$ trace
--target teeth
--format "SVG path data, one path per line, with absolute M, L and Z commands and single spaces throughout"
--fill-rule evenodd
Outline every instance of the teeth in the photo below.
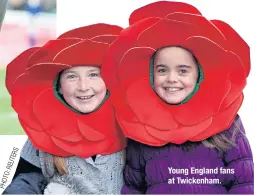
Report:
M 89 95 L 91 96 L 80 96 L 77 98 L 84 100 L 89 99 L 94 95 Z
M 172 92 L 176 91 L 180 91 L 182 89 L 180 88 L 171 88 L 167 87 L 164 89 Z

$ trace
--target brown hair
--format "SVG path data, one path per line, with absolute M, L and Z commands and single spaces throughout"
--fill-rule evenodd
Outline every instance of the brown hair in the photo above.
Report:
M 240 119 L 236 120 L 238 121 L 234 121 L 232 125 L 234 129 L 232 134 L 230 137 L 225 134 L 225 132 L 222 132 L 211 137 L 205 140 L 201 141 L 202 142 L 204 146 L 211 148 L 216 148 L 218 151 L 223 152 L 224 152 L 232 147 L 236 146 L 235 145 L 235 143 L 236 137 L 238 133 L 242 133 L 240 127 L 239 123 Z
M 203 144 L 205 147 L 212 148 L 216 149 L 220 154 L 222 154 L 233 147 L 237 146 L 236 145 L 236 138 L 239 133 L 244 134 L 241 130 L 239 123 L 241 123 L 240 119 L 237 119 L 232 123 L 231 128 L 234 128 L 231 130 L 226 130 L 222 132 L 212 136 L 204 140 L 195 142 L 191 141 L 187 141 L 182 144 L 179 145 L 183 150 L 187 152 L 195 148 L 200 144 Z M 228 131 L 232 131 L 232 133 L 226 132 Z
M 68 172 L 65 159 L 64 157 L 54 156 L 53 158 L 53 162 L 55 167 L 60 175 L 64 175 L 69 173 Z

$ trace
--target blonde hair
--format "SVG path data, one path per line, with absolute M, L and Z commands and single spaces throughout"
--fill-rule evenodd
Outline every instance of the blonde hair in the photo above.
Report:
M 211 148 L 215 148 L 219 151 L 222 152 L 224 152 L 229 149 L 235 146 L 236 145 L 235 143 L 236 137 L 238 133 L 244 133 L 240 131 L 240 125 L 238 124 L 240 120 L 239 118 L 236 122 L 235 120 L 232 125 L 234 129 L 231 137 L 229 137 L 224 133 L 226 132 L 222 132 L 209 138 L 205 140 L 201 141 L 202 142 L 204 146 Z
M 236 138 L 239 133 L 243 134 L 245 137 L 245 135 L 241 130 L 240 125 L 241 121 L 240 118 L 239 118 L 232 123 L 231 128 L 233 128 L 232 133 L 230 136 L 227 133 L 228 130 L 222 132 L 208 138 L 204 140 L 197 142 L 188 141 L 180 145 L 180 146 L 183 150 L 188 151 L 195 148 L 197 145 L 201 143 L 202 144 L 206 147 L 209 148 L 213 148 L 217 150 L 220 154 L 222 154 L 233 147 L 237 146 L 236 145 Z
M 68 174 L 68 170 L 66 164 L 65 158 L 64 157 L 54 156 L 53 158 L 53 162 L 56 169 L 59 174 L 62 175 Z

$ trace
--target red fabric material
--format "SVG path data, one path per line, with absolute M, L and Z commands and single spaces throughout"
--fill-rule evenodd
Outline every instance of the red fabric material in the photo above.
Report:
M 103 58 L 111 42 L 116 39 L 122 28 L 116 26 L 104 24 L 97 24 L 72 30 L 61 35 L 58 39 L 50 41 L 41 48 L 33 48 L 24 52 L 10 63 L 7 67 L 6 86 L 12 97 L 12 105 L 19 117 L 20 123 L 35 147 L 43 151 L 59 156 L 79 156 L 85 158 L 98 154 L 108 154 L 116 152 L 123 149 L 126 145 L 126 141 L 117 124 L 114 113 L 110 96 L 107 99 L 99 109 L 89 114 L 79 114 L 66 107 L 63 103 L 58 100 L 54 94 L 54 81 L 58 73 L 63 70 L 70 67 L 83 65 L 95 65 L 103 67 Z
M 169 142 L 179 144 L 189 141 L 199 141 L 205 139 L 229 128 L 233 121 L 243 101 L 243 96 L 242 92 L 246 84 L 246 79 L 250 70 L 250 49 L 246 42 L 226 23 L 219 21 L 209 21 L 195 10 L 191 5 L 185 4 L 173 2 L 158 2 L 143 7 L 137 10 L 130 16 L 132 25 L 126 29 L 122 31 L 120 36 L 111 46 L 107 54 L 105 61 L 106 66 L 102 69 L 102 73 L 106 82 L 110 84 L 109 86 L 116 109 L 116 116 L 126 136 L 142 143 L 155 146 L 162 146 Z M 162 47 L 175 45 L 184 47 L 192 52 L 196 57 L 201 65 L 204 75 L 204 79 L 198 91 L 187 103 L 180 105 L 169 105 L 162 101 L 153 90 L 150 83 L 149 66 L 151 58 L 155 51 Z M 116 71 L 116 76 L 107 76 L 111 71 Z M 158 11 L 159 6 L 162 11 Z M 189 10 L 186 14 L 184 11 Z

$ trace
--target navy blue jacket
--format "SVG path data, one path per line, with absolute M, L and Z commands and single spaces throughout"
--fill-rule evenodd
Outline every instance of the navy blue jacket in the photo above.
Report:
M 45 177 L 44 177 L 40 168 L 36 167 L 28 162 L 22 158 L 20 158 L 14 177 L 12 181 L 8 187 L 7 187 L 3 193 L 4 194 L 43 194 L 43 192 L 47 184 Z

